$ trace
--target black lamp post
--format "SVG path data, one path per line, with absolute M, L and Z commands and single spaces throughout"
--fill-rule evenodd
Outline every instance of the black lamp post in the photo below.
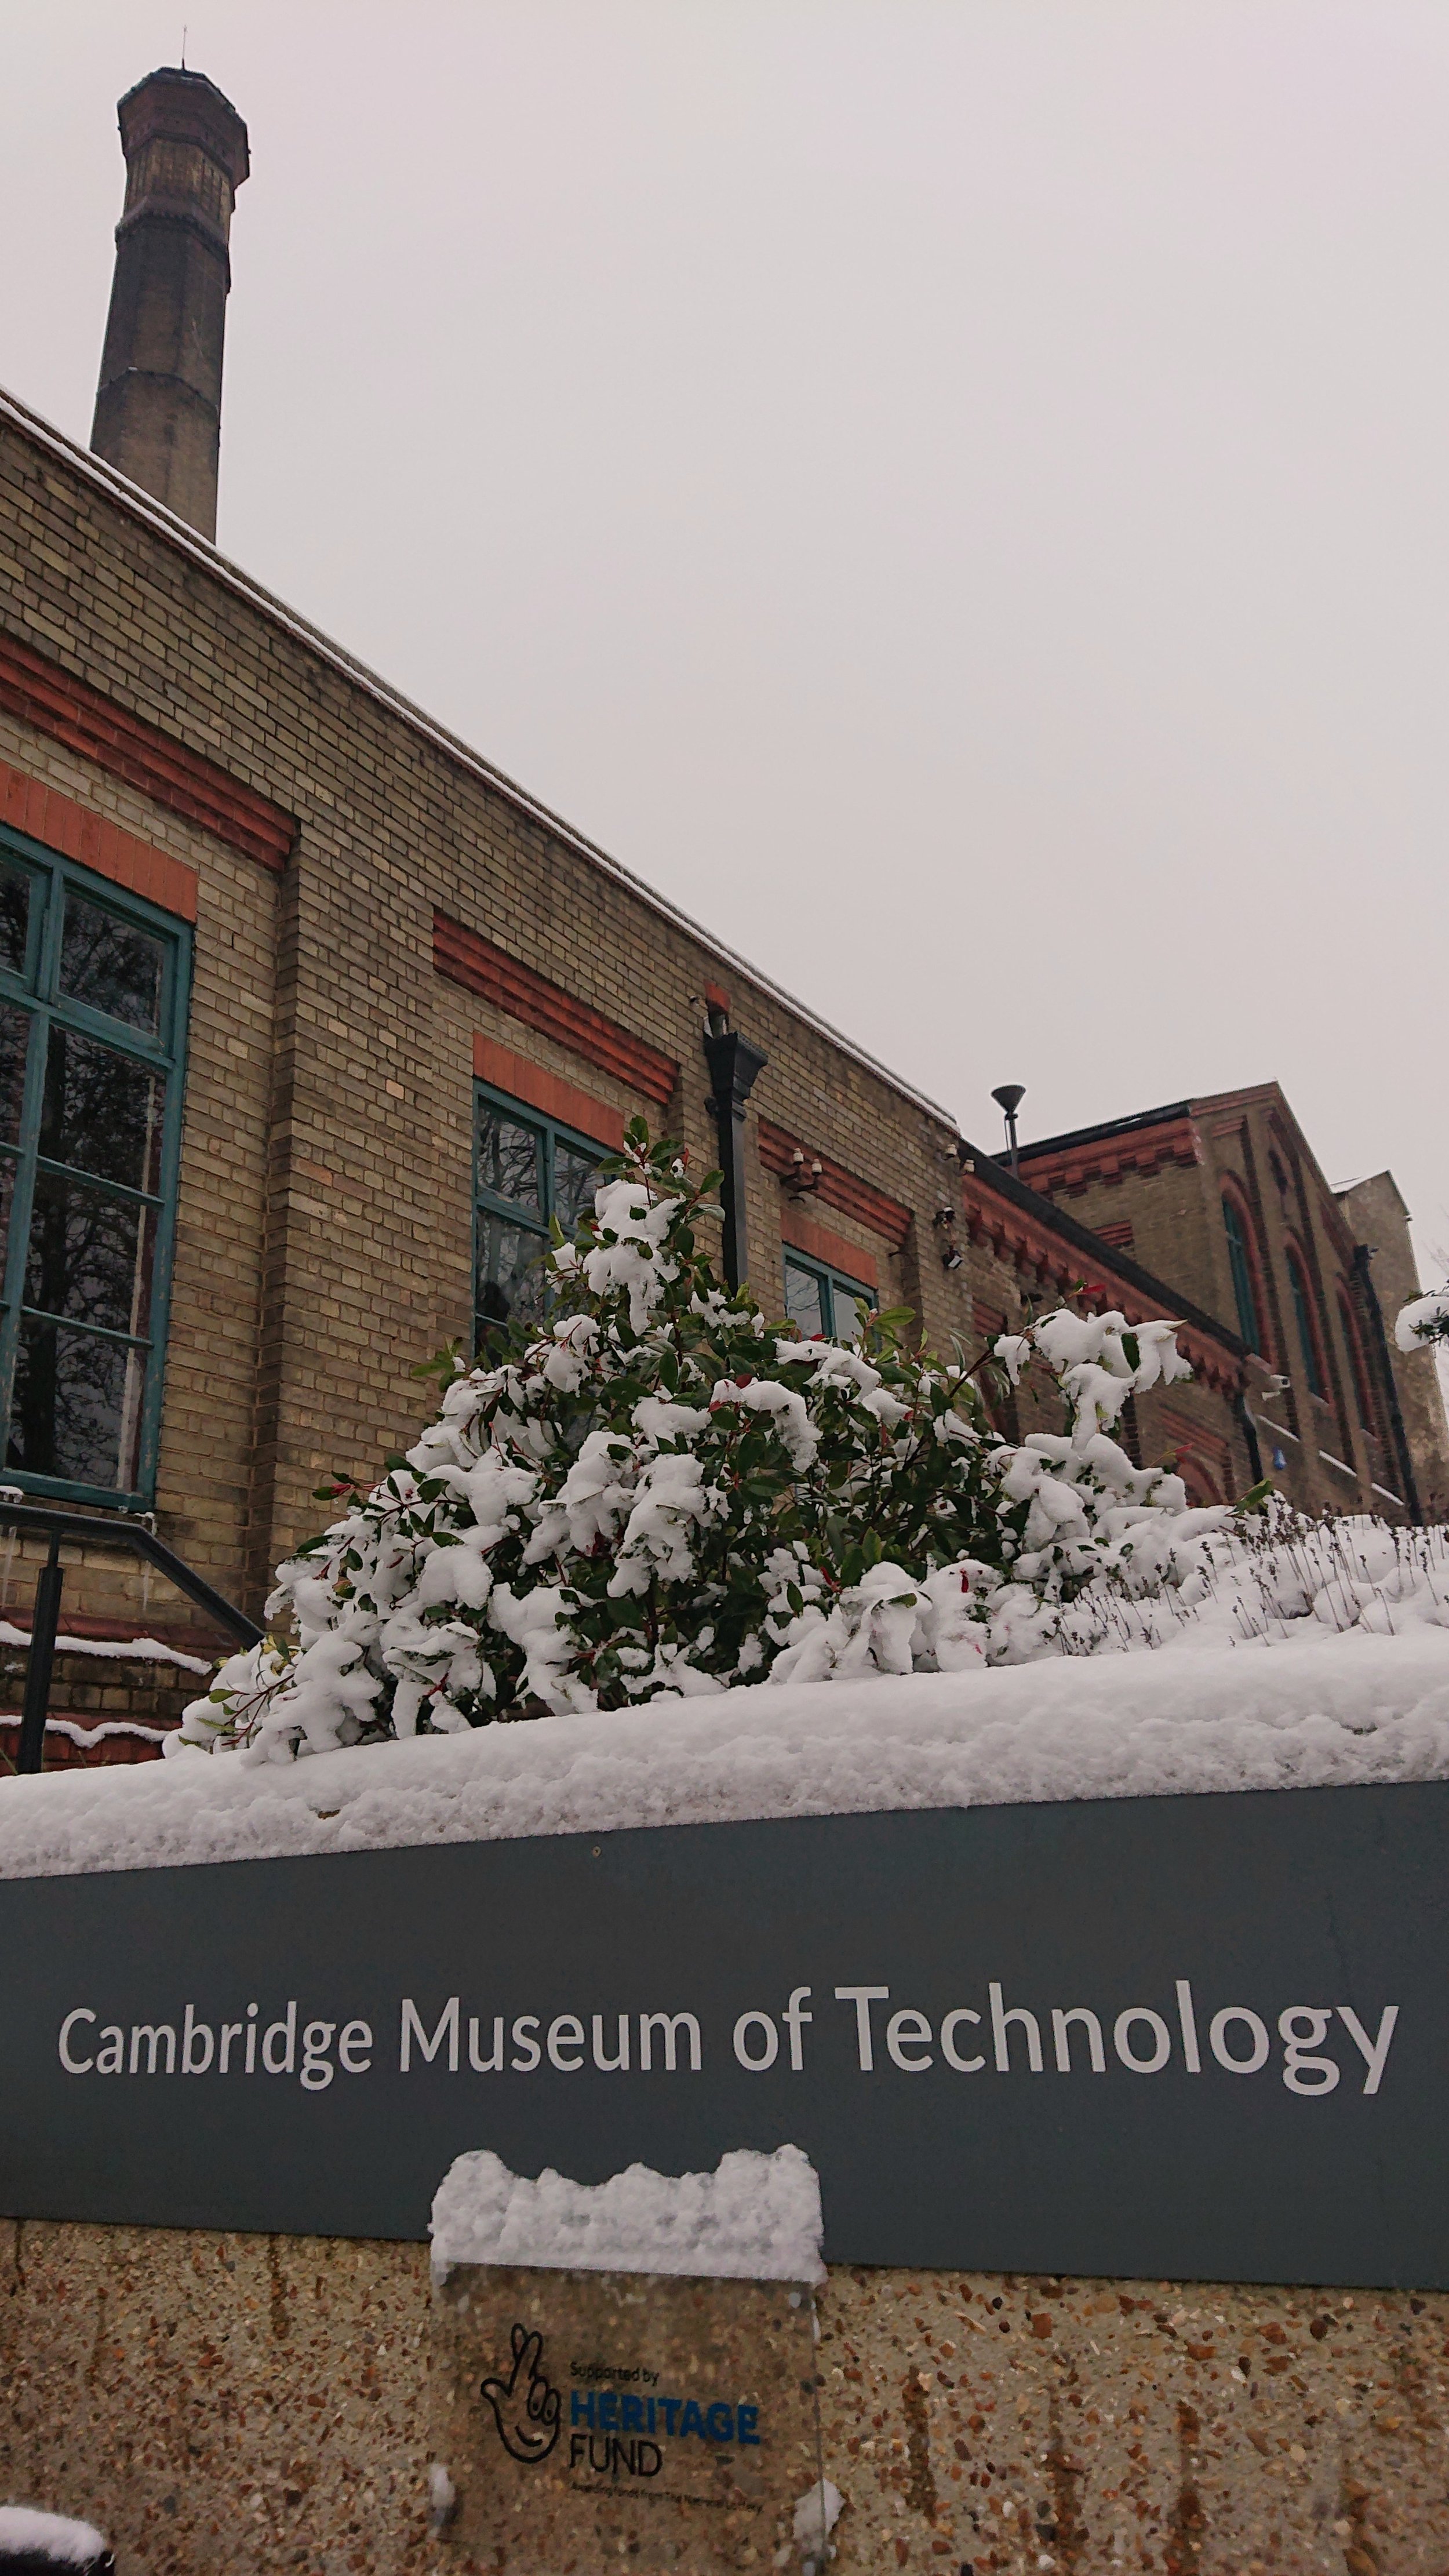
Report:
M 1016 1112 L 1025 1093 L 1025 1086 L 1020 1084 L 1007 1084 L 994 1089 L 991 1096 L 1002 1108 L 1005 1118 L 1009 1165 L 1014 1177 L 1018 1176 L 1018 1145 Z

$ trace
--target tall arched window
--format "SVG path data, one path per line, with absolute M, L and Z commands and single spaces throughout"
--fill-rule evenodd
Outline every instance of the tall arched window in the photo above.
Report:
M 1325 1392 L 1324 1380 L 1309 1284 L 1302 1259 L 1296 1248 L 1290 1244 L 1286 1249 L 1286 1258 L 1298 1336 L 1307 1384 L 1314 1395 L 1322 1398 Z
M 1248 1351 L 1260 1355 L 1264 1349 L 1254 1281 L 1254 1266 L 1250 1252 L 1246 1218 L 1235 1198 L 1224 1191 L 1222 1204 L 1240 1332 Z
M 1359 1422 L 1369 1436 L 1376 1436 L 1376 1423 L 1371 1394 L 1355 1317 L 1347 1290 L 1340 1285 L 1338 1299 L 1342 1330 L 1349 1358 Z

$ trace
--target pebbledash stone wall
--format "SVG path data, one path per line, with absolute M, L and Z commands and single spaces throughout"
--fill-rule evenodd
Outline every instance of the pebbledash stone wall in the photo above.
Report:
M 1095 2576 L 1152 2570 L 1163 2576 L 1445 2576 L 1449 2553 L 1449 2296 L 835 2270 L 820 2297 L 824 2469 L 846 2499 L 834 2536 L 838 2576 L 963 2576 Z M 291 2567 L 326 2576 L 559 2576 L 564 2571 L 476 2565 L 428 2527 L 427 2464 L 447 2454 L 435 2400 L 443 2362 L 422 2246 L 7 2222 L 0 2240 L 0 2471 L 7 2496 L 98 2520 L 115 2540 L 121 2576 L 269 2576 Z
M 471 1323 L 472 1087 L 476 1071 L 610 1145 L 636 1112 L 714 1161 L 702 1029 L 720 1006 L 769 1057 L 751 1102 L 747 1139 L 750 1272 L 758 1293 L 778 1312 L 783 1247 L 792 1243 L 913 1309 L 933 1345 L 976 1344 L 981 1314 L 995 1329 L 1085 1280 L 1140 1319 L 1164 1301 L 1115 1275 L 1109 1249 L 1055 1236 L 1050 1208 L 1009 1203 L 986 1165 L 963 1181 L 954 1123 L 731 958 L 250 583 L 113 473 L 0 400 L 0 817 L 195 917 L 196 973 L 157 1510 L 160 1533 L 232 1595 L 259 1604 L 276 1560 L 319 1519 L 312 1489 L 333 1469 L 369 1477 L 414 1435 L 427 1407 L 412 1367 Z M 1162 1416 L 1149 1401 L 1137 1429 L 1149 1462 L 1196 1438 L 1217 1490 L 1241 1490 L 1250 1470 L 1233 1403 L 1242 1368 L 1233 1334 L 1209 1324 L 1183 1337 L 1202 1375 Z M 818 1190 L 797 1202 L 788 1187 L 795 1149 L 822 1166 Z

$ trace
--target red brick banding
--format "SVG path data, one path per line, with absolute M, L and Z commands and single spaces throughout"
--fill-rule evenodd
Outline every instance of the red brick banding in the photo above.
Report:
M 51 788 L 0 760 L 0 822 L 193 924 L 197 918 L 198 872 Z
M 558 987 L 478 933 L 439 911 L 434 916 L 434 963 L 440 975 L 488 999 L 508 1015 L 549 1036 L 661 1107 L 671 1102 L 678 1080 L 679 1062 Z
M 214 764 L 6 633 L 0 633 L 0 706 L 149 796 L 154 802 L 202 827 L 271 870 L 285 867 L 296 833 L 294 818 Z
M 786 1202 L 781 1209 L 781 1235 L 785 1248 L 794 1248 L 827 1267 L 856 1280 L 875 1291 L 878 1287 L 878 1266 L 873 1254 L 804 1217 L 795 1205 Z
M 1116 1182 L 1132 1171 L 1146 1176 L 1168 1165 L 1198 1165 L 1204 1160 L 1194 1121 L 1186 1117 L 1154 1127 L 1087 1140 L 1079 1144 L 1036 1152 L 1025 1146 L 1020 1151 L 1021 1174 L 1038 1193 L 1078 1192 L 1094 1180 Z
M 617 1151 L 623 1149 L 625 1120 L 621 1112 L 482 1034 L 473 1035 L 473 1069 L 476 1078 L 584 1136 Z
M 794 1160 L 797 1150 L 803 1153 L 806 1170 L 818 1159 L 821 1166 L 820 1176 L 811 1195 L 856 1219 L 899 1251 L 909 1232 L 912 1214 L 910 1208 L 867 1183 L 825 1155 L 814 1152 L 794 1136 L 762 1117 L 759 1121 L 759 1150 L 762 1167 L 785 1178 L 800 1168 Z

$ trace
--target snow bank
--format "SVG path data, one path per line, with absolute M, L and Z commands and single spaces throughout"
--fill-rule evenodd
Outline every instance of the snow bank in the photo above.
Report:
M 664 2176 L 639 2163 L 595 2186 L 582 2185 L 547 2168 L 535 2182 L 515 2176 L 491 2150 L 477 2150 L 456 2158 L 434 2197 L 431 2225 L 433 2271 L 440 2279 L 456 2264 L 518 2265 L 580 2270 L 632 2271 L 701 2277 L 812 2281 L 825 2278 L 821 2252 L 823 2225 L 818 2177 L 802 2150 L 786 2144 L 770 2154 L 745 2149 L 725 2154 L 714 2172 Z
M 87 2523 L 20 2506 L 0 2506 L 0 2564 L 29 2559 L 63 2568 L 88 2568 L 103 2558 L 109 2564 L 108 2544 L 100 2532 Z
M 1305 1641 L 1068 1657 L 1003 1669 L 738 1688 L 714 1698 L 539 1720 L 347 1750 L 258 1767 L 197 1752 L 171 1761 L 0 1782 L 0 1878 L 776 1817 L 1449 1778 L 1449 1629 L 1426 1624 L 1401 1635 L 1331 1634 L 1304 1619 Z

